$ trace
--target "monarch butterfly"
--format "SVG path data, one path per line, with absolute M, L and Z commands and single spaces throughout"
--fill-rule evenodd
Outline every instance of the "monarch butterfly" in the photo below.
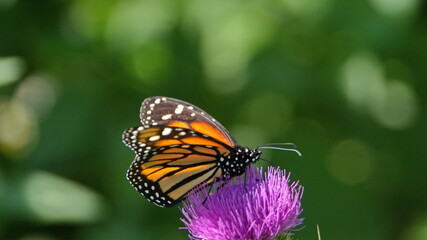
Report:
M 249 164 L 258 161 L 261 155 L 260 148 L 252 149 L 240 146 L 226 129 L 218 122 L 208 114 L 199 108 L 187 102 L 167 97 L 150 97 L 143 101 L 140 111 L 142 126 L 127 129 L 123 134 L 123 142 L 135 152 L 136 156 L 127 172 L 127 178 L 131 185 L 151 202 L 161 207 L 172 207 L 184 199 L 190 191 L 198 186 L 208 184 L 217 178 L 229 178 L 243 174 Z

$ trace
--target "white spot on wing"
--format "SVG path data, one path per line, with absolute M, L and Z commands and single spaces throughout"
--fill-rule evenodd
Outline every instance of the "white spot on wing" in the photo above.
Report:
M 172 116 L 172 114 L 167 114 L 162 116 L 162 120 L 167 120 L 171 118 Z
M 184 106 L 180 104 L 180 106 L 179 104 L 175 110 L 175 114 L 181 114 L 184 108 Z
M 169 135 L 172 131 L 172 129 L 170 128 L 165 128 L 162 132 L 161 134 L 164 136 L 165 136 Z
M 151 137 L 150 136 L 149 141 L 156 141 L 160 139 L 160 136 L 158 135 L 156 135 Z
M 154 103 L 159 104 L 161 100 L 160 98 L 157 98 Z

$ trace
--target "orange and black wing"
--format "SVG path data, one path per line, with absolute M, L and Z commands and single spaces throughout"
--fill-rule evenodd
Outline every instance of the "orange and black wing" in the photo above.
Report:
M 233 147 L 237 145 L 236 141 L 226 129 L 211 116 L 199 108 L 189 103 L 176 99 L 165 97 L 150 97 L 143 101 L 140 111 L 140 115 L 141 121 L 144 126 L 165 126 L 182 128 L 186 129 L 190 129 L 213 138 L 230 147 Z
M 191 190 L 200 185 L 210 183 L 213 179 L 222 177 L 222 170 L 219 166 L 219 159 L 230 154 L 232 150 L 228 145 L 217 139 L 189 128 L 176 127 L 165 124 L 146 127 L 141 126 L 126 130 L 123 136 L 124 143 L 134 150 L 137 155 L 127 173 L 127 178 L 134 187 L 150 201 L 161 207 L 170 207 L 180 202 Z

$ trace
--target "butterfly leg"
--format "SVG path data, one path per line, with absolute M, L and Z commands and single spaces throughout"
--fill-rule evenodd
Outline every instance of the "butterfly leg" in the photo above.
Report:
M 214 182 L 212 182 L 212 184 L 211 182 L 208 190 L 208 194 L 211 193 L 214 185 Z M 224 180 L 224 182 L 223 180 L 220 186 L 218 186 L 217 190 L 225 186 L 226 185 L 226 181 L 228 180 Z M 203 204 L 205 203 L 208 197 L 209 196 L 206 196 L 202 203 Z
M 214 184 L 212 181 L 212 184 L 211 182 L 208 190 L 207 192 L 209 195 L 212 190 Z M 203 204 L 205 204 L 206 200 L 207 200 L 208 196 L 206 196 L 202 203 Z

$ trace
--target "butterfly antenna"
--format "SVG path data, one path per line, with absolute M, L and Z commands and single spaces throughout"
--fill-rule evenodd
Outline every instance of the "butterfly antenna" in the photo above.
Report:
M 302 154 L 296 149 L 290 148 L 284 148 L 269 146 L 259 146 L 261 147 L 257 147 L 257 149 L 272 149 L 286 151 L 291 151 L 297 153 L 301 158 Z
M 269 144 L 264 144 L 259 146 L 259 147 L 270 146 L 292 146 L 293 148 L 297 148 L 297 145 L 293 143 L 267 143 Z

